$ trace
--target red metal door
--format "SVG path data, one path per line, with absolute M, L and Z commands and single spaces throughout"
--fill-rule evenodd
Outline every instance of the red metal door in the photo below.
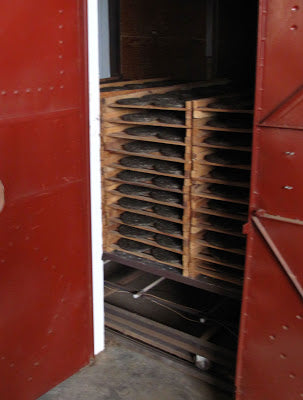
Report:
M 302 301 L 303 291 L 303 188 L 302 184 L 303 152 L 303 3 L 286 0 L 261 0 L 259 15 L 259 42 L 257 70 L 256 110 L 254 140 L 250 223 L 248 227 L 248 244 L 237 374 L 237 400 L 294 400 L 303 398 L 303 305 Z
M 86 55 L 85 0 L 2 0 L 0 18 L 0 71 L 0 178 L 4 183 L 6 194 L 6 205 L 0 217 L 0 316 L 0 400 L 27 400 L 34 399 L 89 362 L 92 350 L 91 279 L 89 186 Z

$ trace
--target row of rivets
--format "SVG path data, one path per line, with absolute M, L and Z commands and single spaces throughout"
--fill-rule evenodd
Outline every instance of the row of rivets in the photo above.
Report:
M 280 354 L 280 358 L 281 360 L 285 360 L 287 359 L 287 355 L 283 353 Z M 289 373 L 289 375 L 288 375 L 290 379 L 295 379 L 296 377 L 297 376 L 293 373 Z M 282 325 L 282 329 L 286 331 L 290 330 L 289 329 L 289 326 L 287 325 Z M 275 341 L 276 337 L 275 335 L 269 335 L 269 339 L 272 341 Z M 303 316 L 299 314 L 297 314 L 296 317 L 296 319 L 301 320 L 303 320 Z M 303 398 L 303 393 L 302 394 L 301 392 L 300 397 Z
M 285 154 L 287 156 L 294 156 L 295 154 L 295 152 L 291 151 L 286 151 Z M 289 185 L 285 185 L 283 188 L 283 189 L 288 190 L 293 190 L 294 188 L 294 187 Z
M 293 7 L 292 5 L 291 11 L 293 12 L 297 12 L 299 10 L 299 6 L 298 5 L 294 5 Z M 298 26 L 294 24 L 294 26 L 293 24 L 290 28 L 291 31 L 296 31 L 298 28 Z
M 42 92 L 43 90 L 43 88 L 39 88 L 35 89 L 28 88 L 24 91 L 28 94 L 34 92 L 36 90 L 38 92 Z M 15 95 L 22 94 L 22 91 L 16 90 L 15 90 L 11 93 Z M 2 90 L 1 93 L 2 96 L 8 95 L 10 93 L 5 90 Z M 50 86 L 47 90 L 53 91 L 55 88 L 54 86 Z M 60 89 L 63 89 L 64 87 L 64 85 L 59 85 Z M 63 75 L 64 73 L 64 71 L 60 71 L 60 74 Z
M 37 90 L 37 92 L 42 92 L 43 89 L 41 88 L 34 89 L 28 88 L 25 91 L 27 94 Z M 8 94 L 10 93 L 5 90 L 3 90 L 0 92 L 3 97 Z M 11 92 L 15 95 L 22 93 L 22 91 L 16 90 L 15 90 Z M 63 24 L 59 24 L 58 27 L 59 29 L 63 29 L 64 27 L 64 25 Z M 54 86 L 50 86 L 48 90 L 52 91 L 56 88 Z M 64 10 L 62 9 L 61 9 L 57 11 L 59 14 L 63 14 Z M 57 42 L 61 45 L 65 44 L 63 40 L 60 40 Z M 63 69 L 61 70 L 60 71 L 60 75 L 64 75 L 65 71 Z M 63 55 L 61 54 L 59 54 L 58 58 L 61 59 L 63 59 Z M 60 85 L 60 89 L 64 89 L 64 85 Z

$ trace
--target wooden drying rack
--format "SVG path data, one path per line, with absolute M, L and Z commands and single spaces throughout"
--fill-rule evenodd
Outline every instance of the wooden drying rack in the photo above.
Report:
M 213 132 L 252 134 L 251 129 L 214 128 L 206 124 L 217 112 L 251 114 L 252 110 L 222 110 L 208 108 L 210 104 L 215 101 L 217 97 L 199 100 L 187 101 L 183 108 L 125 105 L 118 104 L 117 100 L 133 97 L 140 97 L 151 94 L 160 94 L 179 89 L 185 89 L 201 86 L 200 82 L 142 89 L 125 90 L 101 93 L 101 142 L 103 198 L 102 197 L 103 215 L 104 250 L 107 254 L 119 252 L 123 252 L 141 259 L 181 270 L 183 276 L 196 279 L 201 275 L 237 286 L 242 286 L 242 273 L 244 266 L 239 264 L 219 261 L 207 255 L 207 248 L 213 248 L 243 257 L 246 252 L 242 249 L 232 249 L 211 245 L 203 240 L 203 233 L 209 230 L 223 234 L 243 237 L 242 232 L 232 232 L 207 225 L 205 217 L 212 216 L 228 218 L 237 221 L 246 221 L 246 216 L 211 209 L 207 206 L 209 198 L 235 204 L 248 205 L 248 201 L 241 199 L 232 199 L 208 193 L 206 189 L 210 183 L 223 184 L 241 188 L 249 188 L 249 182 L 233 182 L 226 180 L 214 179 L 209 176 L 209 172 L 215 167 L 223 165 L 207 162 L 203 157 L 217 149 L 250 152 L 250 146 L 219 146 L 209 145 L 203 141 Z M 120 217 L 126 211 L 148 216 L 159 220 L 177 223 L 182 226 L 182 235 L 162 232 L 152 227 L 136 226 L 141 229 L 177 238 L 183 240 L 183 251 L 173 249 L 160 245 L 153 240 L 149 240 L 138 238 L 129 238 L 120 234 L 116 229 L 123 223 Z M 164 189 L 153 185 L 151 181 L 146 183 L 128 182 L 116 178 L 116 173 L 127 170 L 162 176 L 177 178 L 183 180 L 183 190 L 164 188 L 165 191 L 178 193 L 183 196 L 183 205 L 171 204 L 142 196 L 121 194 L 117 189 L 120 184 L 126 183 L 158 190 Z M 158 153 L 145 154 L 128 152 L 123 149 L 123 145 L 131 140 L 151 142 L 181 146 L 185 150 L 184 159 L 166 157 Z M 147 157 L 157 160 L 176 162 L 184 166 L 184 174 L 180 175 L 133 167 L 129 168 L 122 165 L 118 162 L 125 156 Z M 116 244 L 118 239 L 123 237 L 182 255 L 182 262 L 178 263 L 163 262 L 155 259 L 147 252 L 139 253 L 121 249 Z M 184 116 L 184 125 L 165 124 L 155 121 L 151 123 L 129 122 L 121 119 L 122 115 L 140 112 L 142 110 L 161 110 L 177 112 Z M 161 216 L 154 213 L 152 209 L 138 211 L 121 207 L 116 203 L 121 197 L 125 197 L 174 207 L 183 210 L 183 216 L 181 220 Z M 152 137 L 139 137 L 126 134 L 125 128 L 136 126 L 148 126 L 172 127 L 184 130 L 185 134 L 185 142 L 179 142 Z M 134 81 L 103 85 L 103 88 L 131 83 L 141 83 L 162 80 L 154 79 L 152 80 Z M 250 165 L 224 165 L 229 168 L 249 171 Z

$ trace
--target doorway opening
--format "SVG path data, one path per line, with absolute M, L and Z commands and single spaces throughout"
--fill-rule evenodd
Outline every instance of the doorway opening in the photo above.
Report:
M 124 334 L 176 358 L 190 367 L 202 377 L 229 391 L 233 391 L 245 256 L 246 239 L 242 229 L 248 217 L 256 55 L 258 1 L 248 2 L 244 13 L 241 1 L 227 2 L 223 0 L 180 1 L 166 0 L 147 2 L 136 0 L 99 0 L 101 126 L 103 245 L 103 257 L 105 264 L 105 324 L 107 329 Z

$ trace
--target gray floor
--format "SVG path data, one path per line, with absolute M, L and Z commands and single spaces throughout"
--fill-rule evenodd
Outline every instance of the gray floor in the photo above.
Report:
M 51 391 L 40 398 L 40 400 L 230 400 L 230 398 L 218 392 L 214 388 L 191 376 L 187 375 L 164 362 L 138 347 L 114 335 L 108 335 L 106 350 L 98 356 L 95 365 L 85 368 Z

